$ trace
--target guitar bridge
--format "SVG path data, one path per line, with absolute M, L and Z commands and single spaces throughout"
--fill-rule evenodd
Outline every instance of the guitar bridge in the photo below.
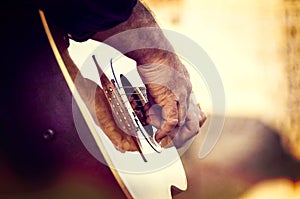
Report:
M 154 151 L 158 153 L 162 151 L 161 147 L 155 140 L 152 126 L 146 123 L 146 116 L 143 108 L 147 101 L 145 92 L 145 88 L 141 87 L 133 87 L 127 78 L 122 74 L 120 76 L 122 86 L 118 83 L 112 64 L 112 59 L 111 62 L 111 68 L 114 78 L 110 80 L 102 70 L 99 65 L 94 55 L 92 56 L 100 76 L 100 80 L 107 100 L 110 105 L 111 110 L 116 123 L 120 129 L 132 137 L 133 140 L 136 145 L 141 156 L 146 163 L 147 161 L 144 154 L 150 153 Z

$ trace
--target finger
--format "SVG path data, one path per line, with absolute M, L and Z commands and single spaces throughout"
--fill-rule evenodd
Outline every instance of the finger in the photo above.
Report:
M 181 126 L 185 124 L 185 120 L 187 112 L 187 109 L 185 104 L 179 102 L 177 103 L 178 111 L 178 126 Z
M 187 114 L 186 121 L 184 125 L 177 131 L 175 136 L 173 138 L 173 142 L 176 147 L 181 147 L 185 142 L 189 140 L 193 137 L 198 134 L 199 131 L 201 118 L 200 111 L 197 107 L 196 109 L 190 109 L 190 110 Z
M 162 119 L 160 115 L 149 115 L 149 118 L 148 116 L 146 122 L 151 125 L 158 129 L 162 126 Z
M 160 141 L 160 145 L 164 148 L 168 148 L 174 146 L 172 141 L 172 137 L 171 136 L 167 136 L 165 137 Z
M 207 119 L 207 115 L 201 110 L 200 111 L 200 118 L 201 116 L 199 123 L 199 127 L 202 127 L 203 125 Z
M 143 107 L 143 108 L 146 114 L 148 112 L 151 107 L 150 103 L 148 101 Z
M 157 132 L 155 137 L 158 142 L 164 137 L 171 131 L 173 130 L 178 123 L 178 116 L 177 101 L 173 100 L 169 100 L 167 104 L 163 106 L 162 107 L 162 119 L 163 119 L 161 127 Z
M 146 123 L 150 124 L 156 128 L 160 128 L 162 124 L 162 119 L 161 114 L 162 116 L 162 110 L 161 106 L 160 106 L 156 104 L 152 106 L 150 107 L 152 108 L 145 107 Z
M 149 87 L 149 85 L 147 86 L 146 84 L 146 88 L 147 88 L 146 93 L 148 101 L 148 104 L 153 105 L 151 104 L 155 104 L 155 101 L 150 92 L 148 88 L 147 87 Z
M 200 118 L 199 125 L 201 128 L 207 119 L 207 115 L 203 112 L 199 103 L 198 102 L 197 107 L 200 111 Z
M 122 141 L 122 146 L 123 150 L 128 151 L 136 151 L 138 150 L 137 147 L 134 142 L 132 136 L 126 136 Z
M 177 148 L 182 147 L 184 143 L 185 143 L 189 140 L 197 135 L 199 131 L 199 127 L 196 123 L 189 121 L 188 124 L 183 126 L 173 139 L 173 143 Z M 191 128 L 187 126 L 191 126 L 192 125 L 195 127 L 193 128 Z M 191 124 L 191 123 L 195 123 L 194 124 Z

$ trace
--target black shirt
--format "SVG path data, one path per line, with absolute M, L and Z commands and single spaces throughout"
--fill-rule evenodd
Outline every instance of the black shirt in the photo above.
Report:
M 134 6 L 137 2 L 137 0 L 37 0 L 37 6 L 42 9 L 45 13 L 45 15 L 49 17 L 69 35 L 71 35 L 73 40 L 80 41 L 85 41 L 98 31 L 107 29 L 112 27 L 128 19 Z
M 72 96 L 58 66 L 47 38 L 37 8 L 43 9 L 47 18 L 55 22 L 67 34 L 71 34 L 75 40 L 82 41 L 87 39 L 96 32 L 113 26 L 127 19 L 130 15 L 136 0 L 43 0 L 34 3 L 29 0 L 12 0 L 2 5 L 0 14 L 1 26 L 1 51 L 0 102 L 1 106 L 0 115 L 0 165 L 6 165 L 26 186 L 35 185 L 40 186 L 43 182 L 47 183 L 74 167 L 82 171 L 87 172 L 90 177 L 104 182 L 99 187 L 105 189 L 113 185 L 114 189 L 113 193 L 117 195 L 122 193 L 108 168 L 93 158 L 87 151 L 80 140 L 75 127 L 72 112 Z M 53 131 L 55 136 L 49 140 L 43 138 Z M 5 181 L 9 185 L 9 178 Z

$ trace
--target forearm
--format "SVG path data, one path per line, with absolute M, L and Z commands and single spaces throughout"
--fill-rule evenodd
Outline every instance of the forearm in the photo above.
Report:
M 137 70 L 141 78 L 147 89 L 149 109 L 146 110 L 147 122 L 154 126 L 158 129 L 155 134 L 155 138 L 158 142 L 165 138 L 169 137 L 174 138 L 174 144 L 181 147 L 183 143 L 195 135 L 199 129 L 199 121 L 204 118 L 199 114 L 200 110 L 196 108 L 194 104 L 190 105 L 190 96 L 192 88 L 188 72 L 176 54 L 171 44 L 165 36 L 162 30 L 156 22 L 150 11 L 139 1 L 134 8 L 130 17 L 126 21 L 111 29 L 100 32 L 94 35 L 93 39 L 103 42 L 115 48 L 130 58 L 136 61 L 137 65 Z M 153 113 L 155 103 L 159 106 L 158 113 Z
M 179 60 L 177 56 L 172 52 L 174 51 L 171 45 L 163 33 L 149 9 L 144 6 L 140 1 L 134 8 L 130 17 L 124 22 L 115 27 L 108 30 L 99 32 L 94 35 L 92 39 L 103 42 L 119 50 L 124 53 L 129 57 L 135 60 L 138 65 L 151 64 L 153 63 L 160 64 L 172 65 L 173 67 L 178 66 Z M 117 36 L 112 36 L 117 34 L 122 33 Z M 134 50 L 130 52 L 127 50 Z M 150 28 L 148 29 L 142 29 L 144 28 Z M 126 34 L 123 32 L 126 31 Z

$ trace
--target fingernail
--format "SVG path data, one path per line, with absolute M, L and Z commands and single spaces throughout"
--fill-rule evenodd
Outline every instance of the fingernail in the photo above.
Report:
M 159 142 L 163 139 L 162 138 L 161 139 L 157 133 L 156 132 L 155 137 L 156 142 L 160 143 Z

